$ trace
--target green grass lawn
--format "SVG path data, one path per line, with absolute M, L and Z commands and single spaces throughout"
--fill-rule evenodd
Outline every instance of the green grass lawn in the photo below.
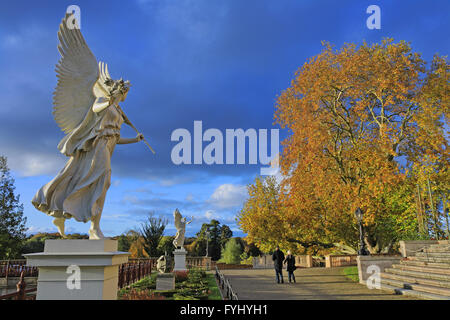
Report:
M 208 285 L 209 289 L 211 292 L 208 297 L 208 300 L 222 300 L 220 292 L 218 287 L 217 284 L 214 273 L 207 273 L 207 277 Z
M 359 282 L 359 279 L 357 266 L 349 266 L 351 267 L 347 267 L 342 270 L 343 273 L 346 277 L 355 282 Z

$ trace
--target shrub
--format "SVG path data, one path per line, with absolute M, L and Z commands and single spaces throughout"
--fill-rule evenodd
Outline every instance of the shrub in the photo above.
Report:
M 240 262 L 240 258 L 242 251 L 242 249 L 240 244 L 235 238 L 231 238 L 226 244 L 225 247 L 222 252 L 222 256 L 220 260 L 220 262 L 224 262 L 228 264 L 239 264 Z
M 130 285 L 131 288 L 140 289 L 152 289 L 156 287 L 156 280 L 155 276 L 151 275 L 153 276 L 148 277 L 150 276 L 145 277 L 137 282 L 133 284 Z
M 186 296 L 179 294 L 174 294 L 173 296 L 174 300 L 200 300 L 196 298 L 191 296 Z
M 158 294 L 152 293 L 151 291 L 147 290 L 142 290 L 132 289 L 127 292 L 122 295 L 121 295 L 120 299 L 125 300 L 163 300 L 166 298 L 165 297 Z
M 207 285 L 197 285 L 199 286 L 191 287 L 185 287 L 179 290 L 178 289 L 177 295 L 183 296 L 186 297 L 193 297 L 197 299 L 207 299 L 208 296 L 210 292 Z
M 191 283 L 197 283 L 201 282 L 202 279 L 206 277 L 206 275 L 205 271 L 195 268 L 193 268 L 189 270 L 187 278 L 187 281 Z

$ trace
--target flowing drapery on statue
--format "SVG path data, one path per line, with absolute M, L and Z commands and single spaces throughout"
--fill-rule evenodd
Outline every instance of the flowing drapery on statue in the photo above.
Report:
M 177 230 L 177 232 L 173 241 L 175 248 L 182 248 L 184 244 L 185 236 L 185 231 L 186 225 L 192 222 L 193 220 L 193 216 L 191 220 L 187 222 L 186 218 L 182 218 L 181 214 L 178 209 L 175 209 L 174 214 L 173 212 L 174 218 L 174 223 Z
M 39 210 L 53 217 L 53 222 L 58 228 L 59 233 L 64 236 L 64 227 L 65 219 L 73 218 L 80 222 L 92 221 L 89 233 L 90 239 L 99 239 L 104 237 L 99 226 L 100 219 L 111 178 L 111 157 L 116 144 L 124 144 L 137 142 L 144 139 L 143 135 L 139 134 L 134 138 L 125 139 L 120 136 L 121 126 L 124 122 L 132 126 L 117 103 L 125 101 L 130 85 L 128 81 L 118 80 L 111 80 L 106 63 L 98 62 L 87 45 L 79 29 L 73 25 L 69 25 L 71 15 L 67 14 L 61 23 L 58 34 L 59 42 L 58 48 L 61 58 L 56 68 L 58 82 L 54 95 L 54 109 L 53 113 L 55 120 L 66 135 L 60 142 L 58 146 L 59 151 L 70 158 L 65 166 L 54 179 L 38 190 L 32 201 L 33 205 Z

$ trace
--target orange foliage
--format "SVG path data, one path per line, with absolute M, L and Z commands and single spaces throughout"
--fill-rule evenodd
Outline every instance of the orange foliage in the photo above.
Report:
M 285 177 L 281 189 L 277 211 L 249 210 L 248 206 L 257 207 L 264 203 L 261 194 L 253 198 L 252 192 L 262 188 L 257 180 L 249 189 L 250 198 L 239 217 L 241 228 L 248 233 L 251 239 L 267 237 L 269 242 L 283 241 L 290 238 L 308 241 L 340 242 L 357 247 L 358 231 L 353 213 L 358 206 L 363 210 L 368 245 L 371 251 L 381 251 L 382 232 L 386 232 L 385 224 L 392 220 L 389 197 L 396 192 L 404 192 L 411 166 L 397 161 L 401 158 L 418 162 L 426 155 L 447 168 L 447 173 L 443 179 L 448 182 L 448 143 L 443 132 L 443 118 L 448 122 L 449 98 L 448 65 L 444 58 L 436 56 L 429 71 L 419 54 L 412 52 L 409 44 L 403 41 L 395 44 L 392 39 L 384 39 L 381 44 L 346 44 L 339 50 L 334 50 L 328 42 L 321 53 L 312 58 L 297 71 L 291 85 L 277 99 L 275 121 L 283 128 L 287 128 L 292 134 L 284 141 L 281 162 L 282 171 Z M 398 217 L 403 221 L 411 221 L 410 217 Z

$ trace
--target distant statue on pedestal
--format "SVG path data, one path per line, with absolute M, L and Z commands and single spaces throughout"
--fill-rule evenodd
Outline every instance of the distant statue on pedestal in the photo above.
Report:
M 173 214 L 174 216 L 175 226 L 177 230 L 177 232 L 173 241 L 173 243 L 176 249 L 183 249 L 184 242 L 185 238 L 185 231 L 186 225 L 187 225 L 193 221 L 193 216 L 190 221 L 187 221 L 186 218 L 182 218 L 182 216 L 178 209 L 176 209 Z

